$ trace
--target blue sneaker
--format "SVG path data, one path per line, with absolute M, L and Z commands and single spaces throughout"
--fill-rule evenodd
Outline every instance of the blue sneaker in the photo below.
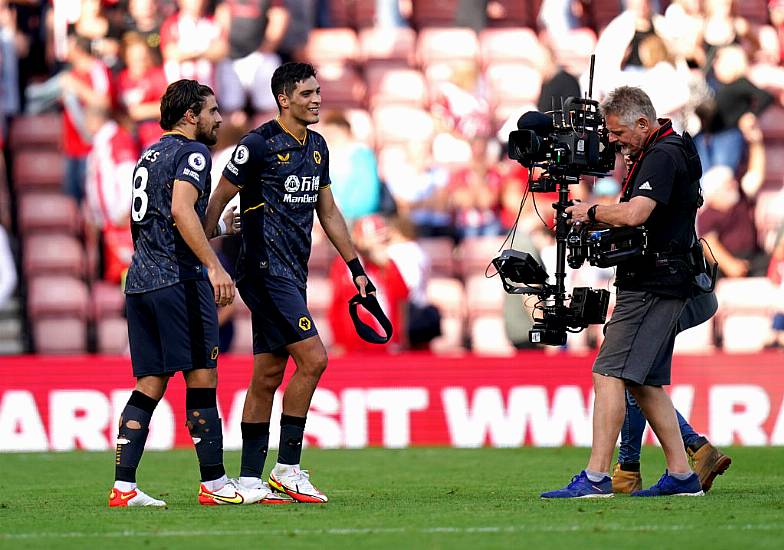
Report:
M 565 488 L 553 491 L 542 493 L 540 497 L 544 499 L 567 498 L 610 498 L 614 496 L 612 488 L 612 477 L 606 476 L 600 482 L 593 482 L 589 480 L 584 469 L 577 475 L 573 477 L 571 482 Z
M 664 474 L 657 483 L 657 484 L 647 489 L 635 492 L 630 495 L 634 497 L 678 496 L 703 496 L 704 494 L 698 476 L 695 472 L 685 480 L 680 480 L 672 476 L 666 469 Z

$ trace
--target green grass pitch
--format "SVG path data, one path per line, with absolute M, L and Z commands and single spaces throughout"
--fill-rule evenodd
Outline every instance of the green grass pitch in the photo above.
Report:
M 315 484 L 332 498 L 327 505 L 200 507 L 196 501 L 198 469 L 193 451 L 147 452 L 139 471 L 140 488 L 169 502 L 167 509 L 108 509 L 107 498 L 114 470 L 111 453 L 0 454 L 0 548 L 301 548 L 446 548 L 599 548 L 713 549 L 724 548 L 782 548 L 784 537 L 784 448 L 725 448 L 734 460 L 729 472 L 718 478 L 711 493 L 703 498 L 632 499 L 626 496 L 599 500 L 541 501 L 538 493 L 565 485 L 587 460 L 588 449 L 475 449 L 424 448 L 403 450 L 306 450 L 304 458 Z M 660 450 L 649 446 L 642 455 L 645 486 L 655 483 L 664 468 Z M 229 475 L 237 475 L 239 452 L 225 455 Z

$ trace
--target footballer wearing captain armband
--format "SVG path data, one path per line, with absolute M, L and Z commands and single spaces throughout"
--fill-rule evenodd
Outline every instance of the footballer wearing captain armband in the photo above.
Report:
M 318 122 L 321 103 L 320 89 L 313 66 L 302 63 L 286 63 L 275 71 L 270 85 L 279 109 L 279 116 L 246 134 L 237 146 L 208 205 L 205 229 L 210 232 L 230 198 L 240 192 L 242 227 L 242 245 L 237 271 L 237 289 L 252 312 L 254 367 L 244 406 L 241 426 L 243 445 L 239 483 L 246 488 L 259 489 L 268 446 L 273 397 L 282 380 L 289 357 L 294 359 L 296 370 L 285 389 L 280 427 L 280 442 L 277 462 L 269 476 L 269 486 L 300 502 L 323 503 L 329 499 L 311 483 L 307 471 L 300 468 L 303 435 L 311 399 L 327 363 L 327 353 L 306 304 L 307 266 L 311 248 L 311 233 L 315 212 L 328 237 L 347 264 L 360 295 L 364 297 L 376 290 L 366 276 L 350 238 L 344 219 L 335 203 L 330 187 L 328 147 L 323 137 L 307 127 Z

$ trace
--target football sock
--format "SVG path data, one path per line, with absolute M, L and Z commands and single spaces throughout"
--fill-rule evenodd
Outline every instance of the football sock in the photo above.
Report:
M 624 463 L 620 463 L 620 469 L 624 471 L 631 472 L 640 472 L 640 463 L 638 462 L 628 462 Z
M 135 484 L 136 480 L 136 472 L 143 453 L 145 444 L 149 431 L 149 424 L 153 413 L 157 405 L 158 401 L 134 389 L 121 415 L 116 444 L 115 480 Z
M 208 491 L 213 492 L 217 491 L 221 489 L 226 485 L 228 481 L 228 477 L 224 473 L 224 475 L 217 479 L 209 481 L 203 481 L 202 484 Z
M 306 417 L 297 417 L 281 414 L 281 428 L 278 461 L 279 464 L 292 465 L 300 464 L 300 462 Z
M 240 477 L 261 478 L 264 465 L 268 451 L 270 422 L 265 422 L 253 423 L 241 422 L 242 444 L 242 451 Z
M 674 478 L 682 481 L 687 479 L 693 475 L 693 473 L 691 470 L 685 473 L 677 473 L 669 472 L 669 475 Z
M 114 488 L 124 493 L 129 492 L 136 488 L 136 483 L 134 482 L 119 481 L 115 481 Z
M 200 467 L 201 481 L 218 480 L 226 474 L 223 463 L 223 447 L 222 424 L 218 414 L 216 403 L 216 388 L 186 388 L 186 424 L 193 440 Z
M 585 471 L 588 479 L 593 482 L 599 482 L 603 480 L 610 475 L 608 473 L 591 471 L 586 469 Z
M 704 436 L 700 436 L 693 442 L 686 446 L 693 452 L 695 452 L 704 446 L 709 441 Z

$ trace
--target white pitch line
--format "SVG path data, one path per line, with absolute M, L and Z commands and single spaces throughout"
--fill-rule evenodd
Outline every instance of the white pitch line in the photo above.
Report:
M 541 526 L 477 526 L 473 527 L 373 528 L 292 529 L 224 530 L 180 531 L 176 530 L 146 531 L 127 530 L 102 533 L 76 531 L 72 532 L 44 532 L 0 534 L 0 540 L 13 540 L 47 538 L 104 538 L 149 537 L 238 536 L 283 536 L 287 535 L 320 536 L 329 535 L 340 536 L 397 534 L 407 533 L 424 534 L 478 534 L 496 533 L 500 534 L 521 533 L 561 533 L 587 531 L 592 533 L 611 532 L 631 532 L 686 531 L 696 527 L 692 525 L 658 525 L 636 526 L 616 524 L 608 524 L 597 527 L 589 525 L 570 525 L 549 527 Z M 745 524 L 743 525 L 722 525 L 713 528 L 724 530 L 769 531 L 784 531 L 784 524 Z

